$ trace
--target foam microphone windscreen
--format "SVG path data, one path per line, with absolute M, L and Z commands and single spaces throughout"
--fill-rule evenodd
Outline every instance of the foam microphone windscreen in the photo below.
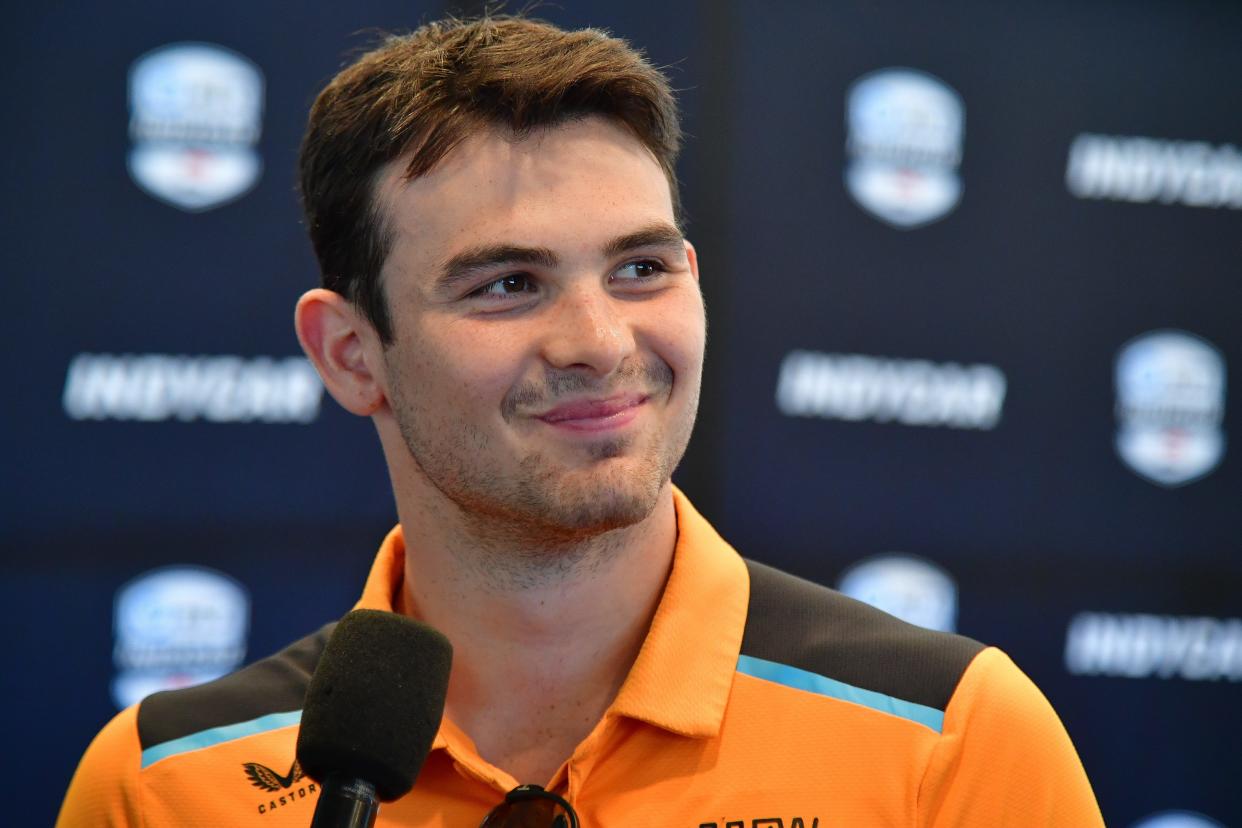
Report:
M 354 610 L 337 623 L 308 686 L 296 748 L 297 758 L 305 772 L 322 785 L 328 774 L 372 782 L 381 801 L 392 801 L 409 791 L 430 749 L 442 718 L 451 661 L 451 646 L 446 638 L 434 628 L 394 613 L 372 610 Z

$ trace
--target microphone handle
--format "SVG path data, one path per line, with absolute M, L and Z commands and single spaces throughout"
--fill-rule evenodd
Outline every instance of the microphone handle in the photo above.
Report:
M 374 786 L 364 780 L 333 775 L 328 775 L 324 781 L 311 823 L 311 828 L 373 828 L 378 813 L 379 805 Z

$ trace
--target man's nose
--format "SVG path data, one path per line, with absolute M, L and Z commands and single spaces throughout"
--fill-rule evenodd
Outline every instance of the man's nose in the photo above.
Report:
M 634 350 L 634 340 L 624 308 L 618 306 L 620 302 L 598 286 L 578 286 L 562 295 L 545 341 L 544 358 L 553 368 L 587 370 L 598 376 L 606 376 L 616 370 Z

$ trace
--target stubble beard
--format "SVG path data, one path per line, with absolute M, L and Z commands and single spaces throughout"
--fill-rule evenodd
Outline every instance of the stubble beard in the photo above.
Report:
M 538 449 L 521 457 L 513 473 L 506 474 L 493 463 L 494 438 L 482 429 L 419 405 L 395 379 L 400 372 L 390 370 L 393 411 L 408 453 L 423 476 L 450 502 L 477 547 L 472 552 L 491 579 L 519 585 L 541 584 L 583 568 L 597 566 L 620 541 L 621 530 L 635 526 L 650 516 L 688 444 L 698 400 L 696 385 L 686 417 L 634 435 L 598 441 L 586 447 L 588 464 L 567 470 L 563 462 Z M 592 382 L 574 374 L 557 374 L 540 383 L 517 385 L 504 401 L 501 415 L 508 422 L 533 406 L 545 405 L 560 395 L 591 389 Z M 673 390 L 673 370 L 663 362 L 651 361 L 623 372 L 617 380 L 640 379 L 650 392 L 649 404 L 667 403 Z M 609 462 L 629 455 L 634 462 Z

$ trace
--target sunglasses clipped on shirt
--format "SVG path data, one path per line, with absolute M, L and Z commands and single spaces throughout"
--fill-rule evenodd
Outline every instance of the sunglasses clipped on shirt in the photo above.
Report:
M 517 787 L 507 793 L 504 800 L 489 812 L 479 828 L 580 828 L 578 816 L 568 801 L 558 795 L 533 784 L 525 784 Z

